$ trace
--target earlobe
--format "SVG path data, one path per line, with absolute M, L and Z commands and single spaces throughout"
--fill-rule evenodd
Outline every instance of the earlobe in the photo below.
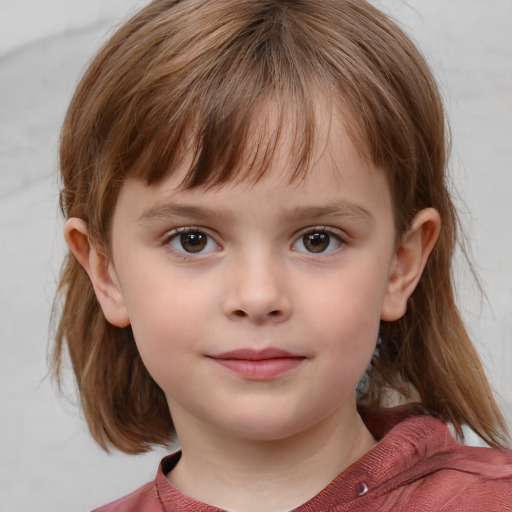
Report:
M 88 228 L 86 222 L 78 218 L 71 218 L 66 221 L 64 228 L 64 238 L 70 250 L 89 276 L 99 303 L 107 320 L 112 324 L 119 327 L 125 327 L 130 324 L 130 319 L 124 296 L 111 261 L 98 247 L 91 243 L 88 234 Z
M 400 245 L 395 254 L 391 269 L 381 314 L 381 320 L 388 321 L 394 321 L 400 319 L 405 313 L 407 309 L 407 302 L 417 285 L 427 262 L 429 256 L 438 238 L 441 227 L 441 221 L 438 211 L 432 208 L 427 208 L 420 211 L 415 217 L 409 230 L 403 235 Z

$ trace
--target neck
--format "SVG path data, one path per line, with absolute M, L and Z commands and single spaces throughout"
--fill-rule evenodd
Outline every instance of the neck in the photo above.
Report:
M 183 493 L 199 501 L 233 512 L 277 512 L 293 509 L 313 497 L 345 469 L 357 460 L 374 445 L 375 441 L 357 413 L 348 418 L 337 413 L 309 429 L 286 439 L 270 441 L 255 441 L 226 435 L 213 429 L 202 429 L 199 433 L 187 427 L 182 435 L 177 427 L 182 449 L 182 459 L 168 476 L 170 483 Z

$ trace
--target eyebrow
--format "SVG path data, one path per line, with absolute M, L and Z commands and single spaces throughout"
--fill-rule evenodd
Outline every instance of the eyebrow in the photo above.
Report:
M 361 206 L 351 202 L 343 201 L 336 201 L 336 202 L 315 206 L 303 206 L 297 207 L 285 212 L 285 220 L 292 220 L 296 218 L 312 218 L 335 217 L 341 217 L 364 221 L 373 221 L 374 219 L 373 215 L 366 209 Z
M 218 217 L 227 219 L 232 217 L 232 216 L 227 209 L 212 209 L 207 207 L 170 203 L 165 203 L 156 205 L 144 211 L 138 219 L 138 222 L 142 222 L 155 219 L 166 219 L 176 217 L 185 217 L 195 219 L 200 219 Z
M 371 222 L 375 219 L 370 212 L 361 206 L 351 202 L 343 201 L 334 202 L 320 205 L 304 206 L 295 207 L 288 210 L 284 210 L 283 217 L 284 221 L 291 221 L 305 218 L 310 219 L 330 217 L 340 217 L 363 221 Z M 166 219 L 178 217 L 185 217 L 199 220 L 217 218 L 224 220 L 229 220 L 234 218 L 233 213 L 227 208 L 216 208 L 214 209 L 203 206 L 199 206 L 174 203 L 162 203 L 154 206 L 144 211 L 138 219 L 138 223 L 155 219 Z

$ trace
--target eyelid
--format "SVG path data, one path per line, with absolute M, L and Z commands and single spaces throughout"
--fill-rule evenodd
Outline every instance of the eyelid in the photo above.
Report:
M 167 230 L 162 237 L 165 240 L 173 238 L 180 234 L 192 232 L 200 232 L 205 234 L 213 238 L 218 237 L 209 229 L 201 226 L 189 225 L 182 226 L 172 226 L 172 228 Z
M 333 235 L 340 239 L 344 243 L 348 240 L 349 236 L 346 232 L 341 229 L 332 226 L 324 225 L 313 225 L 315 226 L 310 226 L 302 229 L 297 232 L 294 238 L 298 239 L 308 233 L 317 231 L 321 232 L 325 232 L 331 235 Z

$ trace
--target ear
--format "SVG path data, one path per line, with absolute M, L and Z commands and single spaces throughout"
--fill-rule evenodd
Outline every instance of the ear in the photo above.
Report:
M 87 224 L 80 218 L 71 218 L 66 221 L 64 228 L 64 237 L 70 250 L 87 273 L 92 283 L 96 295 L 107 321 L 118 327 L 125 327 L 130 324 L 129 314 L 119 282 L 112 263 L 105 254 L 89 241 Z
M 429 256 L 438 238 L 441 226 L 441 221 L 438 211 L 432 208 L 428 208 L 420 211 L 413 220 L 411 227 L 403 236 L 392 263 L 381 314 L 381 320 L 388 321 L 394 321 L 400 319 L 405 313 L 407 309 L 407 301 L 412 294 L 421 276 Z

